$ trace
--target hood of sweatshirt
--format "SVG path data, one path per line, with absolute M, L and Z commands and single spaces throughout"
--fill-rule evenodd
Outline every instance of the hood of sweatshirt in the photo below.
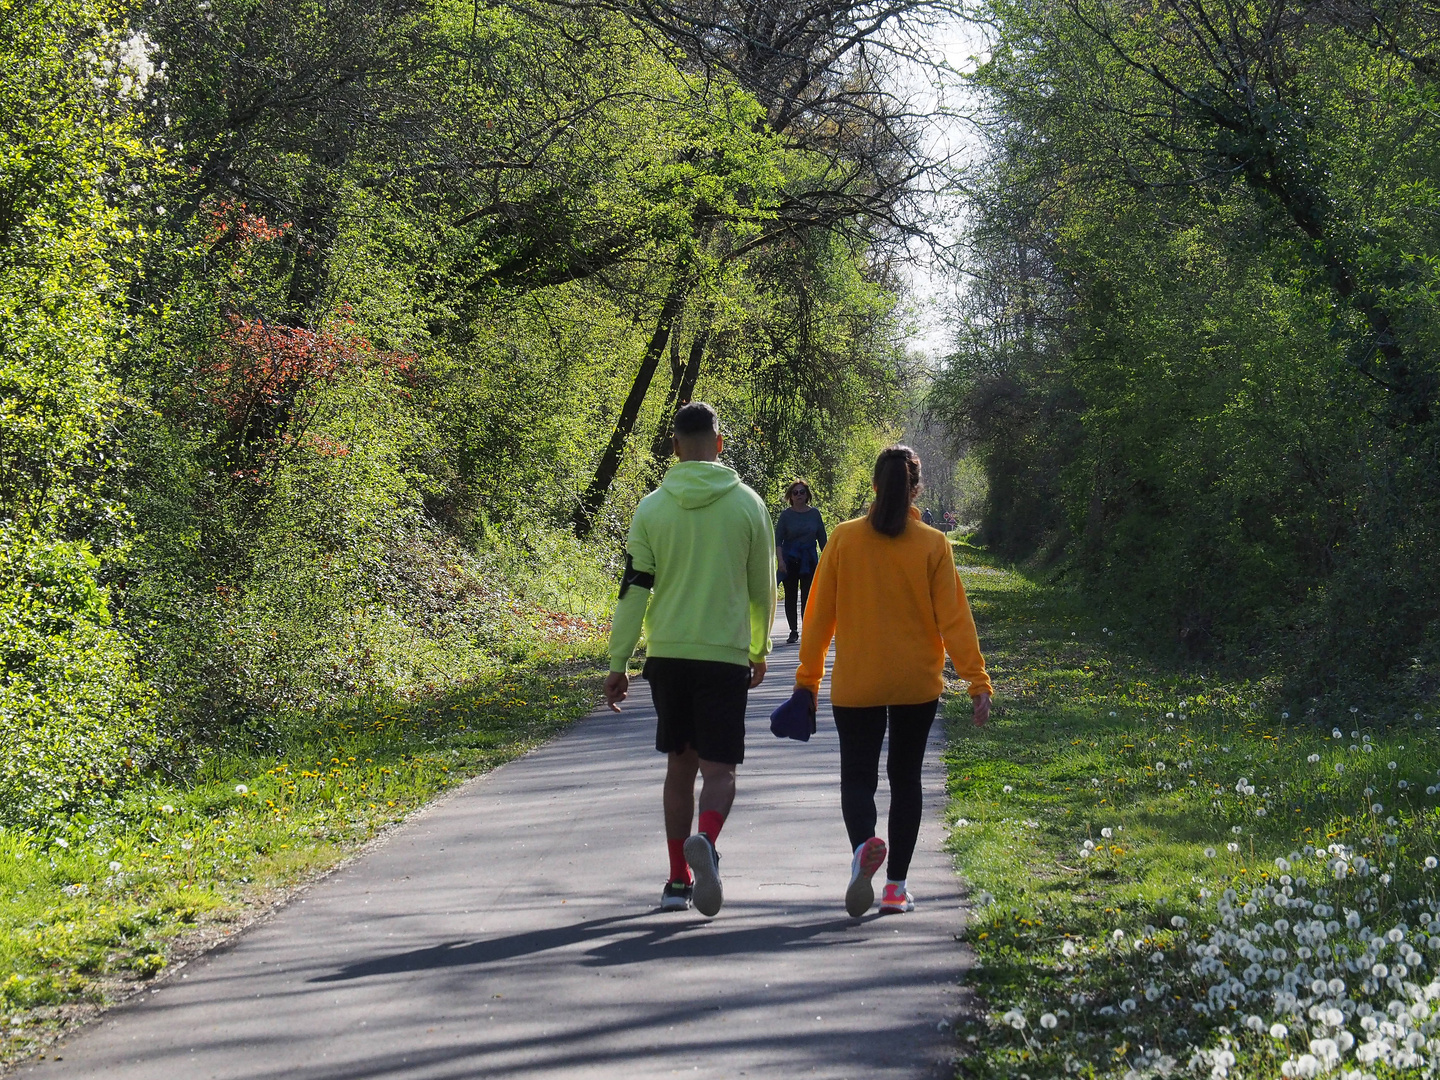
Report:
M 674 498 L 683 509 L 696 509 L 709 505 L 740 484 L 740 478 L 734 470 L 720 462 L 697 461 L 681 461 L 672 466 L 665 475 L 660 488 Z

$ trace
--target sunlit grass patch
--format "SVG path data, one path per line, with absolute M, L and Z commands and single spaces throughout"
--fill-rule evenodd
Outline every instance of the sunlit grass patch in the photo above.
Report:
M 268 734 L 264 753 L 214 753 L 187 785 L 150 784 L 94 813 L 61 821 L 45 834 L 0 829 L 0 1060 L 13 1060 L 44 1039 L 78 1006 L 112 999 L 165 968 L 176 945 L 199 934 L 219 937 L 251 907 L 333 865 L 354 848 L 443 791 L 540 744 L 592 706 L 600 670 L 598 641 L 561 656 L 502 671 L 446 695 L 412 701 L 357 699 L 335 708 L 284 716 Z
M 1440 1048 L 1432 1014 L 1440 997 L 1436 873 L 1440 819 L 1440 744 L 1432 719 L 1382 725 L 1356 709 L 1327 724 L 1288 716 L 1269 686 L 1202 672 L 1168 672 L 1126 654 L 1106 627 L 1092 626 L 1065 597 L 992 575 L 966 577 L 999 694 L 992 724 L 977 732 L 954 711 L 949 756 L 951 844 L 976 904 L 966 935 L 982 962 L 973 979 L 991 1014 L 962 1032 L 962 1077 L 1155 1076 L 1425 1075 Z

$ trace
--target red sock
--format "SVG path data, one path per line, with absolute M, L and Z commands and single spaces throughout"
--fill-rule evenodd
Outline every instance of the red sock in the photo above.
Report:
M 689 883 L 691 879 L 691 874 L 683 853 L 684 838 L 667 838 L 667 842 L 670 865 L 670 881 Z
M 702 811 L 699 816 L 698 831 L 709 839 L 712 845 L 716 843 L 724 822 L 724 816 L 717 811 Z

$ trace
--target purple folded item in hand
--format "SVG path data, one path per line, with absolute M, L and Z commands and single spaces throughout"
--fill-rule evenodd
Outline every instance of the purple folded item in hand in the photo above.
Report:
M 796 687 L 791 697 L 771 713 L 771 731 L 776 737 L 807 741 L 816 730 L 815 696 L 805 687 Z

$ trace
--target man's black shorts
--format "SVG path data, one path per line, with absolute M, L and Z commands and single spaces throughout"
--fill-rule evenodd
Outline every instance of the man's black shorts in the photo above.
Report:
M 666 753 L 680 753 L 692 745 L 702 760 L 737 765 L 743 762 L 746 708 L 750 673 L 748 666 L 713 661 L 650 656 L 646 661 L 642 674 L 649 681 L 657 715 L 656 750 Z

